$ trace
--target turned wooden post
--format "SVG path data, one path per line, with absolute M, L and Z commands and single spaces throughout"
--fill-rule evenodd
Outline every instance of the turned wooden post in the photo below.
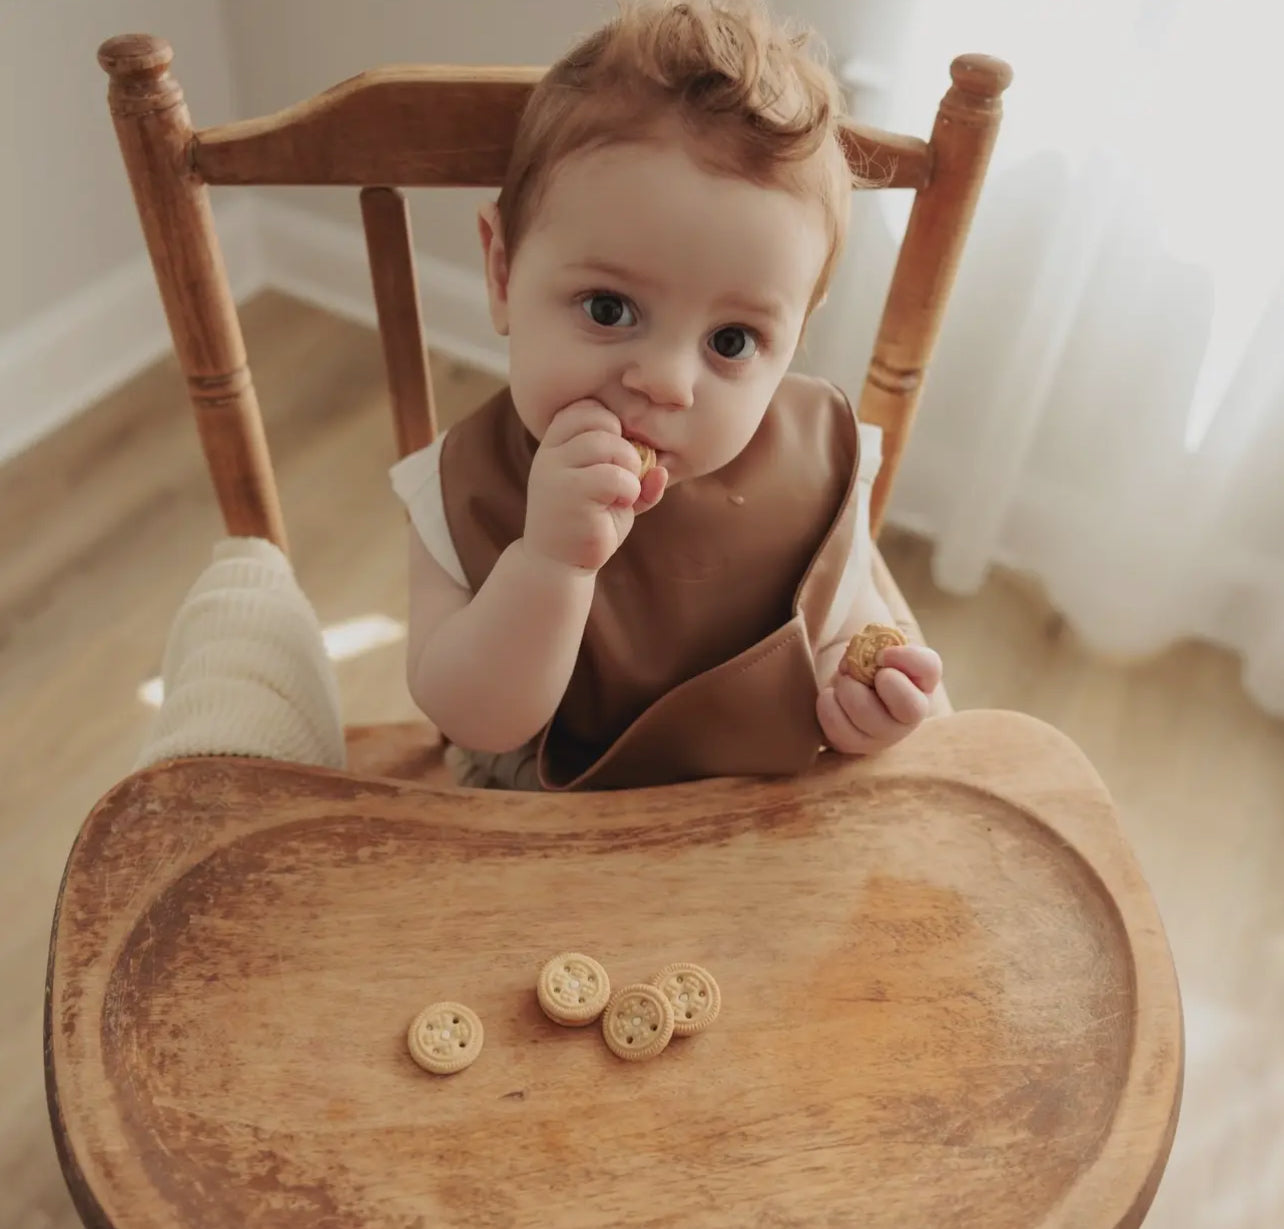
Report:
M 883 429 L 883 462 L 871 496 L 871 531 L 876 535 L 883 519 L 887 497 L 907 439 L 921 391 L 925 371 L 932 352 L 1000 124 L 1003 92 L 1011 82 L 1012 69 L 1001 60 L 979 54 L 956 57 L 951 66 L 952 86 L 941 101 L 930 141 L 932 164 L 929 182 L 918 190 L 893 276 L 859 407 L 859 418 Z
M 431 377 L 424 339 L 409 215 L 405 195 L 397 188 L 375 186 L 362 189 L 360 197 L 379 327 L 382 341 L 395 426 L 398 457 L 404 457 L 430 444 L 438 433 Z
M 113 38 L 101 45 L 97 58 L 110 77 L 109 104 L 178 359 L 186 378 L 200 437 L 229 535 L 266 537 L 285 550 L 286 537 L 266 440 L 205 185 L 191 169 L 190 153 L 193 130 L 180 86 L 168 72 L 173 52 L 165 40 L 133 33 Z

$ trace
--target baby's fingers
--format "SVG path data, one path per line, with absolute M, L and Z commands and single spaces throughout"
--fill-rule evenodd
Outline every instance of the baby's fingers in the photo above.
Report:
M 876 690 L 847 675 L 841 674 L 834 681 L 833 688 L 837 701 L 845 715 L 854 727 L 881 746 L 901 739 L 906 732 L 894 716 L 889 712 Z
M 668 472 L 662 467 L 657 467 L 648 472 L 641 480 L 641 495 L 638 502 L 634 507 L 634 512 L 640 514 L 649 510 L 659 503 L 667 487 Z
M 878 698 L 892 719 L 906 726 L 916 726 L 926 718 L 929 708 L 928 696 L 905 674 L 895 668 L 883 668 L 876 673 L 873 686 Z
M 882 744 L 853 725 L 838 701 L 834 687 L 830 686 L 820 692 L 817 702 L 817 717 L 827 745 L 834 750 L 849 755 L 870 754 L 878 750 Z
M 641 496 L 642 486 L 636 475 L 614 463 L 599 463 L 587 468 L 571 471 L 582 486 L 585 496 L 594 503 L 609 508 L 632 509 Z
M 570 468 L 586 469 L 604 463 L 614 464 L 636 476 L 640 470 L 640 462 L 636 452 L 621 436 L 594 428 L 575 435 L 557 448 L 554 454 L 558 464 Z
M 923 694 L 930 696 L 940 684 L 943 674 L 943 666 L 940 656 L 933 650 L 920 645 L 892 646 L 882 651 L 881 664 L 905 674 Z
M 603 431 L 619 436 L 623 435 L 620 420 L 600 403 L 590 398 L 572 404 L 555 413 L 540 444 L 545 448 L 557 448 L 581 433 L 593 431 Z

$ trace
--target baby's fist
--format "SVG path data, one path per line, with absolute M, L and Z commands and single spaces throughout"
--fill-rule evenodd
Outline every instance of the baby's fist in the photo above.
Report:
M 880 665 L 872 685 L 863 684 L 840 671 L 818 696 L 817 715 L 828 744 L 832 749 L 847 754 L 872 754 L 901 741 L 923 722 L 930 710 L 930 698 L 942 679 L 942 661 L 933 650 L 917 645 L 890 646 L 882 651 Z
M 667 475 L 662 468 L 640 477 L 641 461 L 637 451 L 623 436 L 620 420 L 601 403 L 587 398 L 563 408 L 552 418 L 533 459 L 527 489 L 527 504 L 523 538 L 527 549 L 536 557 L 579 569 L 596 571 L 615 553 L 630 531 L 635 515 L 653 506 L 661 498 Z

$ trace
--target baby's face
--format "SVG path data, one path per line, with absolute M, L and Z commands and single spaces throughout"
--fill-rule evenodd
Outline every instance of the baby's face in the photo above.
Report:
M 732 460 L 750 440 L 793 357 L 828 246 L 821 209 L 784 191 L 710 173 L 695 163 L 680 139 L 595 149 L 569 158 L 556 169 L 511 265 L 503 257 L 493 207 L 483 213 L 482 230 L 495 326 L 510 337 L 510 385 L 517 412 L 537 439 L 560 409 L 583 398 L 598 400 L 620 419 L 626 436 L 651 443 L 673 482 L 713 472 Z

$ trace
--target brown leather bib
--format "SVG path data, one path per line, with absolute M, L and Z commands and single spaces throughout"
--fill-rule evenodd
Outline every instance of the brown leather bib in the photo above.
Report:
M 755 436 L 735 460 L 715 474 L 682 483 L 667 492 L 658 507 L 638 518 L 623 546 L 600 571 L 580 654 L 561 705 L 540 740 L 540 781 L 549 789 L 638 787 L 706 776 L 784 774 L 802 771 L 814 761 L 823 737 L 817 721 L 813 650 L 852 546 L 859 443 L 855 417 L 844 395 L 828 383 L 792 374 L 784 379 Z M 478 592 L 498 558 L 524 530 L 526 486 L 535 446 L 504 389 L 445 436 L 441 465 L 445 512 L 453 541 L 471 588 Z

